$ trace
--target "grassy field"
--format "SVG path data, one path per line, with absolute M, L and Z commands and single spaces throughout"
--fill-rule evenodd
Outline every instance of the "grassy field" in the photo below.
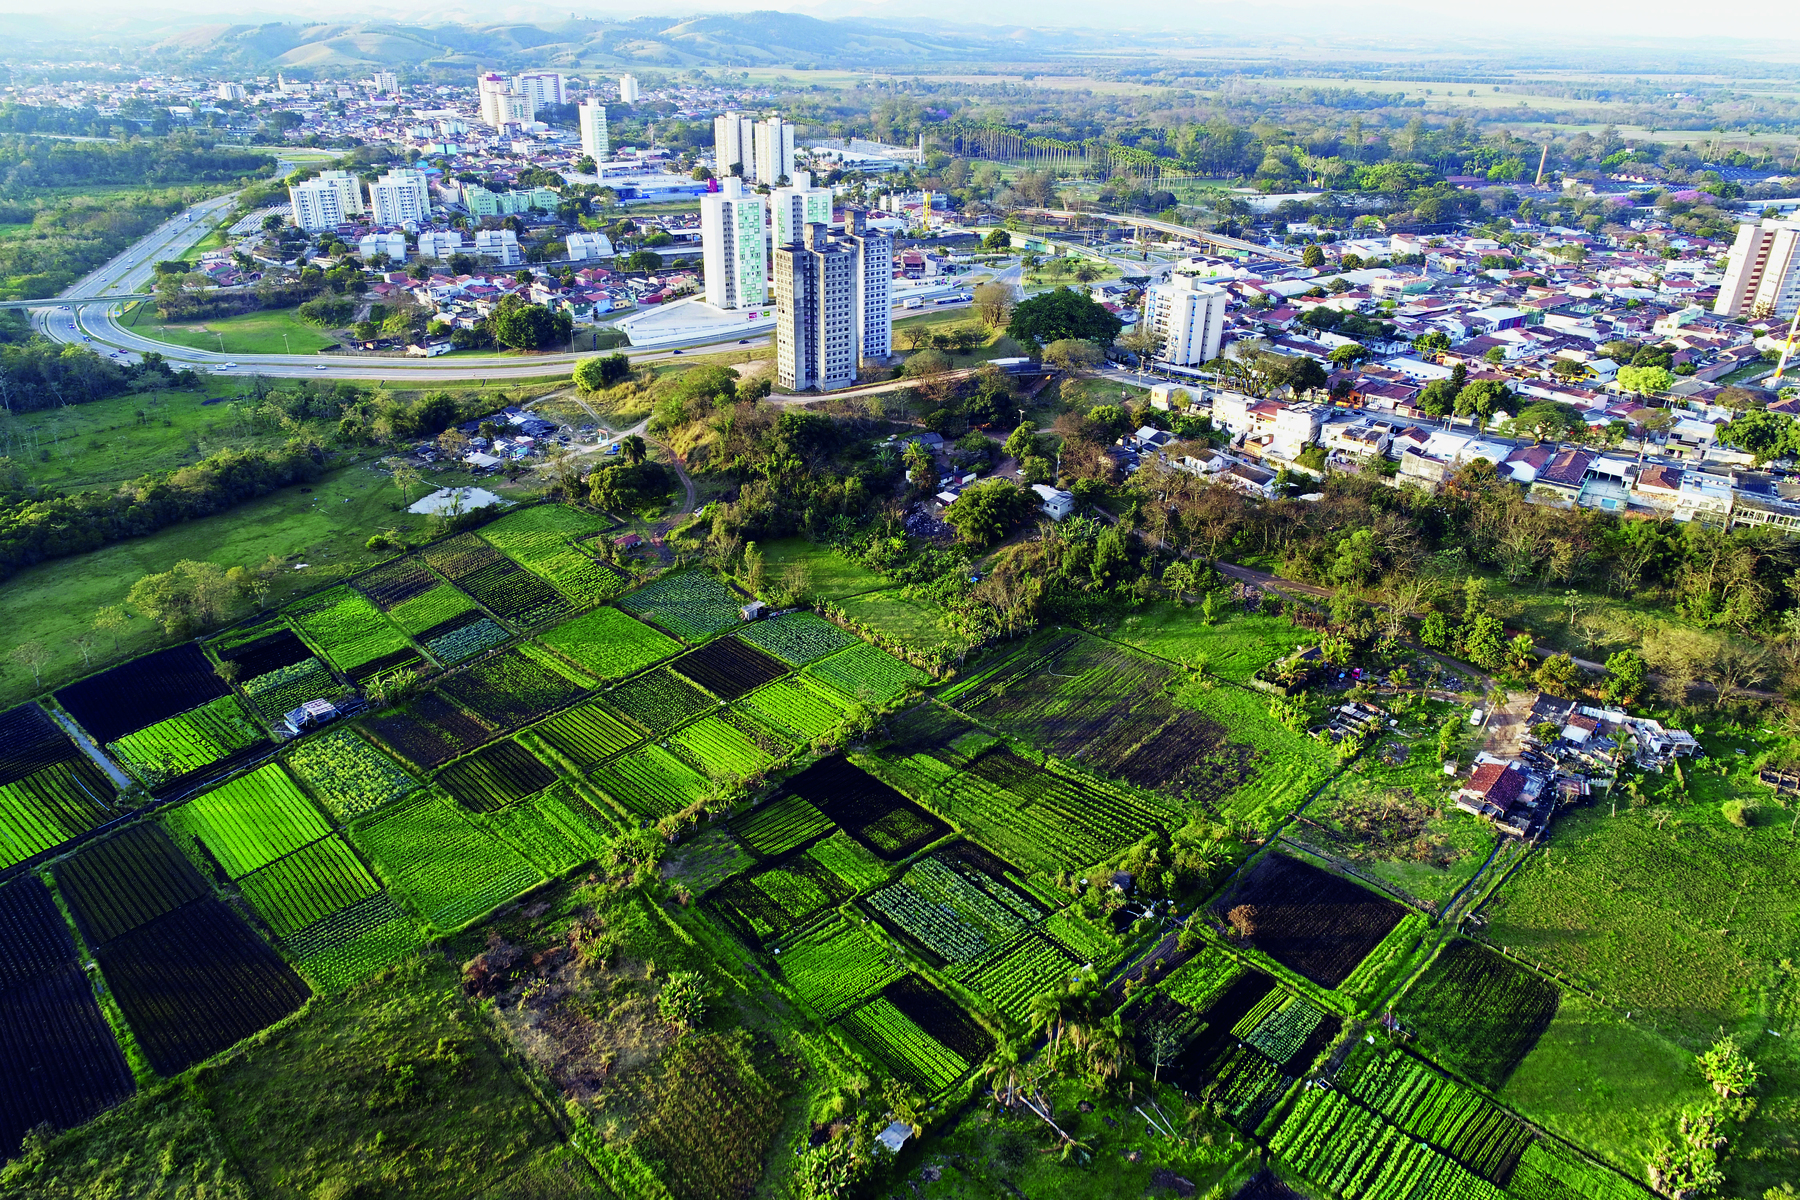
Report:
M 1211 625 L 1204 621 L 1199 607 L 1186 607 L 1169 602 L 1156 602 L 1122 615 L 1103 631 L 1106 636 L 1158 656 L 1193 667 L 1204 661 L 1210 673 L 1238 682 L 1245 682 L 1261 667 L 1317 639 L 1283 617 L 1246 614 L 1226 606 Z
M 136 331 L 146 336 L 190 348 L 233 354 L 256 354 L 309 353 L 337 344 L 321 330 L 302 321 L 289 310 L 271 310 L 251 313 L 190 324 L 156 324 L 147 311 Z
M 953 308 L 895 320 L 893 338 L 896 351 L 910 354 L 916 352 L 910 331 L 921 330 L 941 332 L 958 327 L 974 329 L 983 340 L 967 353 L 944 350 L 955 369 L 973 367 L 996 358 L 1015 357 L 1025 354 L 1024 348 L 1001 331 L 990 330 L 967 308 Z
M 0 584 L 0 601 L 9 615 L 3 651 L 26 641 L 41 641 L 54 656 L 44 675 L 45 686 L 54 686 L 85 673 L 81 655 L 69 640 L 88 631 L 97 608 L 122 603 L 130 585 L 144 574 L 163 571 L 186 559 L 255 566 L 271 556 L 308 564 L 305 570 L 284 570 L 270 599 L 271 605 L 294 593 L 321 587 L 330 579 L 371 564 L 380 557 L 362 546 L 371 533 L 390 528 L 423 537 L 426 519 L 404 513 L 400 495 L 387 478 L 368 465 L 334 470 L 305 491 L 293 486 L 216 516 L 176 525 L 149 536 L 116 543 L 89 554 L 40 564 Z M 109 640 L 100 641 L 94 663 L 141 652 L 168 640 L 152 622 L 135 617 L 115 657 Z M 0 707 L 17 703 L 34 693 L 30 674 L 8 660 L 0 677 Z
M 290 435 L 278 430 L 256 435 L 239 424 L 230 404 L 244 394 L 244 382 L 207 376 L 200 391 L 169 390 L 112 397 L 86 404 L 0 417 L 0 441 L 31 482 L 75 491 L 104 486 L 189 464 L 219 450 L 281 444 Z
M 931 605 L 907 599 L 897 589 L 864 593 L 842 601 L 840 605 L 852 620 L 894 641 L 929 652 L 957 639 L 944 622 L 944 614 Z
M 888 581 L 877 573 L 859 565 L 830 547 L 816 544 L 798 536 L 758 544 L 764 556 L 766 578 L 776 579 L 794 563 L 804 563 L 810 575 L 810 594 L 826 600 L 838 600 L 888 587 Z
M 1559 1134 L 1595 1152 L 1635 1178 L 1641 1178 L 1644 1163 L 1681 1109 L 1709 1094 L 1688 1053 L 1579 995 L 1565 991 L 1555 1020 L 1500 1092 L 1500 1099 Z

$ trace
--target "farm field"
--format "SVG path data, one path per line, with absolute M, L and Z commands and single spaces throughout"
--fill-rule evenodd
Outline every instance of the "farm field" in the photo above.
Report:
M 134 818 L 100 770 L 37 708 L 0 713 L 0 843 L 18 864 L 0 883 L 0 1017 L 40 1023 L 36 1042 L 0 1042 L 0 1078 L 26 1081 L 0 1103 L 0 1136 L 21 1145 L 35 1112 L 92 1139 L 107 1120 L 145 1120 L 134 1093 L 179 1076 L 186 1096 L 222 1104 L 182 1146 L 272 1195 L 669 1196 L 786 1195 L 793 1153 L 864 1097 L 921 1114 L 928 1155 L 954 1144 L 1006 1162 L 1022 1196 L 1099 1196 L 1087 1153 L 1135 1195 L 1215 1187 L 1221 1200 L 1275 1194 L 1269 1167 L 1311 1200 L 1643 1200 L 1642 1167 L 1706 1091 L 1693 1059 L 1724 1027 L 1754 1039 L 1770 1102 L 1732 1134 L 1759 1165 L 1786 1162 L 1788 1059 L 1783 975 L 1793 907 L 1758 896 L 1750 879 L 1790 880 L 1781 824 L 1729 824 L 1714 771 L 1650 784 L 1660 808 L 1572 807 L 1543 845 L 1500 857 L 1474 897 L 1519 863 L 1461 930 L 1431 917 L 1489 861 L 1491 828 L 1455 811 L 1433 747 L 1438 727 L 1467 718 L 1451 701 L 1395 706 L 1401 721 L 1344 764 L 1327 740 L 1291 732 L 1242 678 L 1305 640 L 1288 622 L 1231 611 L 1210 624 L 1160 601 L 982 649 L 940 683 L 905 660 L 939 649 L 890 585 L 840 569 L 845 611 L 903 648 L 890 653 L 809 612 L 744 622 L 741 595 L 710 570 L 685 565 L 625 594 L 581 572 L 601 519 L 540 504 L 402 556 L 202 641 L 59 690 L 69 714 L 141 778 L 160 770 L 166 802 Z M 341 722 L 271 745 L 262 727 L 296 703 L 411 664 L 427 673 Z M 527 1061 L 542 1141 L 494 1094 L 491 1129 L 470 1129 L 466 1094 L 496 1036 Z M 1018 1054 L 1064 1127 L 1092 1141 L 1053 1168 L 1042 1116 L 988 1102 Z M 1723 982 L 1658 978 L 1629 937 L 1660 912 L 1652 945 L 1709 948 L 1682 969 L 1735 965 Z M 324 1057 L 342 1077 L 336 1091 L 292 1082 L 303 1131 L 246 1088 Z M 993 1179 L 947 1159 L 913 1191 L 973 1200 Z M 275 1138 L 336 1158 L 269 1167 Z M 426 1148 L 495 1165 L 477 1186 Z M 379 1131 L 413 1140 L 338 1160 Z M 346 1046 L 390 1046 L 380 1061 L 347 1063 Z M 1778 1164 L 1733 1176 L 1777 1183 Z M 61 849 L 120 816 L 120 830 Z
M 957 636 L 945 626 L 943 613 L 924 603 L 906 598 L 897 590 L 865 592 L 836 602 L 849 621 L 874 633 L 880 638 L 929 652 L 954 643 Z
M 825 600 L 840 601 L 844 598 L 887 587 L 888 583 L 881 575 L 857 563 L 830 547 L 812 543 L 803 538 L 785 538 L 758 543 L 758 548 L 763 555 L 766 575 L 778 579 L 796 563 L 803 564 L 808 574 L 809 583 L 808 594 Z

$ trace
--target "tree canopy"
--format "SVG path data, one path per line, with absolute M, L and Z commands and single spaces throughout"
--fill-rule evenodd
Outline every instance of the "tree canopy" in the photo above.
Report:
M 1015 307 L 1007 328 L 1007 334 L 1019 342 L 1041 346 L 1064 339 L 1080 339 L 1105 345 L 1111 343 L 1123 327 L 1123 322 L 1086 294 L 1069 288 L 1058 288 L 1022 301 Z

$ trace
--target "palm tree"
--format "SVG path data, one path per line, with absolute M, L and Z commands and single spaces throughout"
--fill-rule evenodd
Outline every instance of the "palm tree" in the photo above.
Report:
M 1053 1057 L 1059 1045 L 1063 1026 L 1065 994 L 1058 992 L 1047 992 L 1031 1000 L 1028 1009 L 1028 1017 L 1034 1030 L 1044 1032 L 1051 1040 L 1050 1052 Z
M 646 441 L 639 435 L 633 434 L 624 438 L 620 443 L 623 454 L 628 464 L 635 466 L 640 464 L 645 460 L 647 453 Z
M 1021 1058 L 1021 1047 L 1015 1042 L 1008 1041 L 1001 1044 L 981 1067 L 983 1077 L 993 1089 L 996 1097 L 1003 1106 L 1010 1107 L 1012 1095 L 1017 1090 Z

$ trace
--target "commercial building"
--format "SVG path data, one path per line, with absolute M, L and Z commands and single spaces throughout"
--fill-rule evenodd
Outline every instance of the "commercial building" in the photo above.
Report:
M 404 233 L 396 231 L 387 233 L 376 232 L 363 235 L 359 240 L 358 253 L 366 263 L 377 253 L 385 254 L 390 262 L 400 263 L 407 260 L 407 245 Z
M 715 116 L 715 138 L 714 147 L 716 172 L 721 178 L 735 174 L 754 180 L 754 118 L 732 111 Z
M 528 124 L 535 120 L 535 105 L 531 96 L 518 89 L 512 80 L 492 71 L 478 75 L 477 83 L 481 118 L 484 123 L 495 128 L 502 128 L 508 125 Z
M 224 82 L 217 85 L 216 92 L 216 98 L 220 100 L 235 101 L 240 101 L 244 99 L 246 94 L 242 85 L 235 82 Z
M 337 229 L 349 216 L 344 209 L 342 192 L 328 180 L 314 179 L 290 186 L 289 192 L 294 220 L 297 226 L 310 235 Z
M 522 73 L 515 78 L 513 90 L 530 98 L 534 108 L 565 104 L 567 100 L 564 76 L 560 72 L 551 70 L 537 70 Z
M 1165 340 L 1160 356 L 1163 361 L 1182 366 L 1197 365 L 1218 358 L 1225 324 L 1228 294 L 1224 289 L 1204 282 L 1194 276 L 1177 274 L 1168 282 L 1152 286 L 1146 291 L 1145 318 L 1147 328 L 1162 335 Z
M 773 243 L 778 246 L 801 240 L 801 231 L 808 224 L 831 224 L 833 195 L 829 189 L 812 187 L 810 172 L 800 171 L 792 175 L 792 185 L 775 189 L 771 197 L 771 221 Z
M 515 266 L 521 264 L 523 260 L 516 233 L 510 229 L 477 231 L 475 235 L 474 248 L 477 254 L 483 257 L 495 259 L 500 266 Z
M 723 310 L 763 306 L 767 303 L 766 205 L 763 197 L 747 193 L 741 178 L 724 177 L 719 192 L 706 194 L 700 201 L 706 302 Z
M 638 102 L 640 94 L 639 82 L 634 76 L 627 74 L 620 77 L 619 83 L 620 99 L 623 104 L 634 104 Z
M 374 90 L 378 93 L 384 95 L 394 95 L 400 91 L 399 81 L 397 72 L 378 70 L 373 73 L 372 84 Z
M 776 308 L 776 377 L 782 387 L 797 390 L 841 388 L 855 382 L 859 358 L 856 313 L 858 251 L 848 241 L 831 238 L 826 225 L 806 225 L 801 242 L 776 246 L 774 260 L 774 285 Z
M 795 126 L 774 115 L 754 125 L 754 138 L 755 182 L 772 186 L 784 179 L 791 179 L 794 172 Z
M 440 259 L 447 259 L 463 249 L 463 238 L 460 232 L 452 230 L 427 232 L 419 235 L 418 252 L 421 257 Z
M 603 102 L 590 99 L 581 103 L 578 110 L 579 126 L 582 150 L 584 154 L 594 159 L 596 164 L 604 162 L 610 157 L 610 145 L 606 109 Z
M 425 172 L 409 169 L 395 169 L 385 173 L 369 186 L 370 209 L 376 225 L 397 225 L 428 220 L 430 215 L 430 190 Z
M 1800 310 L 1800 222 L 1765 219 L 1758 224 L 1740 224 L 1714 308 L 1716 315 L 1791 318 Z
M 593 259 L 611 258 L 616 252 L 607 234 L 590 232 L 575 232 L 566 237 L 567 257 L 575 262 Z

